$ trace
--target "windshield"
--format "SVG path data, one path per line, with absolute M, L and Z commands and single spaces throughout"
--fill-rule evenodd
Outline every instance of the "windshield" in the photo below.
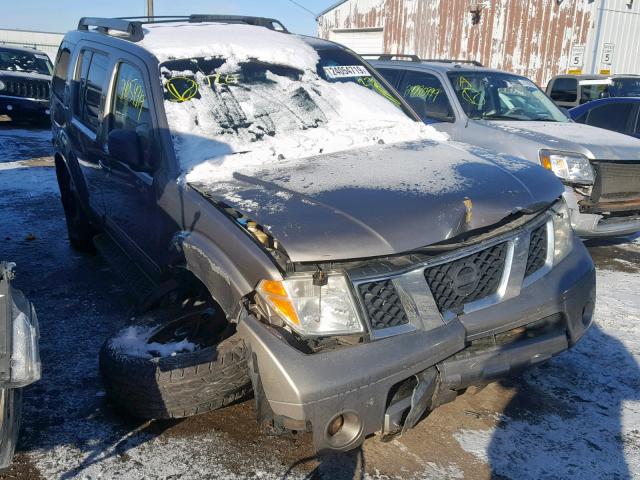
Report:
M 244 62 L 213 57 L 170 60 L 160 65 L 164 91 L 165 108 L 181 165 L 191 168 L 197 161 L 220 155 L 253 151 L 268 143 L 272 149 L 280 151 L 288 146 L 297 148 L 295 155 L 309 155 L 352 146 L 358 143 L 357 138 L 367 135 L 369 143 L 382 143 L 391 139 L 375 137 L 366 131 L 372 129 L 405 130 L 407 136 L 412 129 L 407 123 L 418 124 L 415 118 L 404 106 L 394 91 L 387 88 L 377 73 L 350 53 L 339 49 L 317 50 L 319 58 L 316 71 L 302 71 L 289 66 L 276 65 L 252 60 Z M 217 146 L 209 142 L 210 149 L 203 148 L 202 138 L 215 140 Z M 180 143 L 200 144 L 196 152 Z
M 0 49 L 0 70 L 16 72 L 23 72 L 38 73 L 46 75 L 51 75 L 53 70 L 51 62 L 46 54 L 30 53 L 7 49 Z
M 523 77 L 500 72 L 472 71 L 447 73 L 461 105 L 468 117 L 474 119 L 526 121 L 544 121 L 567 122 L 567 118 L 549 98 L 531 81 Z
M 640 77 L 617 77 L 612 79 L 612 83 L 609 89 L 611 96 L 620 97 L 640 97 Z

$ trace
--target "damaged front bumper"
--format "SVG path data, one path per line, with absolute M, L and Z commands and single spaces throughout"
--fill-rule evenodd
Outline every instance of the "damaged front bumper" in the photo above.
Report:
M 285 343 L 248 312 L 241 313 L 238 330 L 251 350 L 250 366 L 259 412 L 267 409 L 276 423 L 287 428 L 312 430 L 316 450 L 348 450 L 359 446 L 371 433 L 394 434 L 414 425 L 423 413 L 455 398 L 457 391 L 472 385 L 482 385 L 514 371 L 540 363 L 566 350 L 579 340 L 591 323 L 595 294 L 595 271 L 589 256 L 579 239 L 575 238 L 572 253 L 544 275 L 543 279 L 524 286 L 519 295 L 490 306 L 455 317 L 435 329 L 413 331 L 332 351 L 305 354 Z

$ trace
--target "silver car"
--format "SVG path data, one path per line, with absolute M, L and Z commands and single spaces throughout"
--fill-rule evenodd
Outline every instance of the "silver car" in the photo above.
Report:
M 450 135 L 452 139 L 498 152 L 522 157 L 553 171 L 565 184 L 565 198 L 571 210 L 572 225 L 581 237 L 621 236 L 640 231 L 640 140 L 613 132 L 573 122 L 530 80 L 524 77 L 471 64 L 449 62 L 421 61 L 413 56 L 407 61 L 392 60 L 391 56 L 380 56 L 380 60 L 371 62 L 399 91 L 426 123 Z

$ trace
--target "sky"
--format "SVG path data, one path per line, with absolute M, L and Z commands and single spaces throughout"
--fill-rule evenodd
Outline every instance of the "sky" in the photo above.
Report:
M 146 15 L 146 0 L 3 0 L 2 14 L 0 18 L 0 28 L 62 32 L 76 28 L 79 18 L 83 16 L 101 16 L 106 17 Z M 154 0 L 155 15 L 187 15 L 191 13 L 228 14 L 239 14 L 277 18 L 292 32 L 312 35 L 316 35 L 316 25 L 314 15 L 293 3 L 298 3 L 314 13 L 318 13 L 332 4 L 337 0 L 239 0 L 235 1 L 205 0 Z

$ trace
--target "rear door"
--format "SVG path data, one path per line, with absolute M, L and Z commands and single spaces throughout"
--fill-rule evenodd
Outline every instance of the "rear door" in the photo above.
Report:
M 636 120 L 637 109 L 635 104 L 631 102 L 614 102 L 597 106 L 589 110 L 589 112 L 584 123 L 593 126 L 631 135 L 634 131 Z
M 88 203 L 91 209 L 100 216 L 104 215 L 105 207 L 101 192 L 101 184 L 105 178 L 105 172 L 102 166 L 105 154 L 101 148 L 102 130 L 106 93 L 108 85 L 109 67 L 110 60 L 106 52 L 87 47 L 81 49 L 77 60 L 72 88 L 73 110 L 69 130 L 70 134 L 71 148 L 85 181 L 85 185 L 76 185 L 78 192 L 83 198 L 86 194 Z

